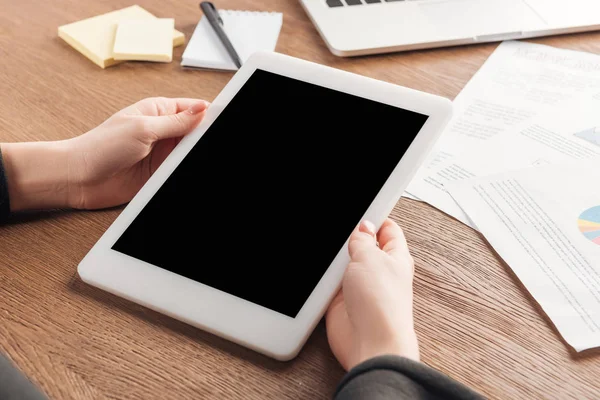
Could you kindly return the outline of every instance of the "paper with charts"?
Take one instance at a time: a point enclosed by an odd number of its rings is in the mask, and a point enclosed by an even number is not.
[[[578,352],[600,346],[600,158],[589,159],[528,168],[486,177],[481,177],[450,183],[448,191],[497,252],[507,263],[552,321],[566,342]]]
[[[418,172],[407,189],[410,194],[428,203],[476,229],[476,226],[460,208],[445,189],[447,183],[525,166],[523,157],[512,157],[511,152],[497,151],[499,147],[527,154],[526,161],[554,162],[546,159],[548,146],[552,146],[557,153],[571,153],[570,146],[575,143],[591,153],[598,152],[598,125],[580,126],[581,130],[564,140],[558,137],[551,126],[540,127],[540,119],[548,116],[563,117],[573,121],[575,117],[569,118],[571,110],[583,109],[577,114],[584,114],[587,110],[600,109],[600,56],[587,53],[566,50],[524,42],[509,41],[501,43],[455,99],[455,113],[426,163]]]
[[[516,125],[508,131],[489,139],[484,143],[478,146],[478,150],[470,154],[457,157],[447,161],[441,167],[431,171],[427,179],[427,185],[436,184],[445,191],[451,182],[474,177],[479,177],[531,166],[550,164],[572,160],[586,159],[600,156],[600,146],[597,142],[600,128],[600,101],[590,101],[583,103],[575,101],[572,107],[566,107],[559,113],[551,112],[547,114],[541,114]],[[473,221],[469,219],[470,225],[476,225]]]

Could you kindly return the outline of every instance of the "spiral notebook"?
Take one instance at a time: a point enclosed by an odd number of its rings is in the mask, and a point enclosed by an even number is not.
[[[274,51],[277,43],[282,24],[282,13],[229,10],[218,10],[223,22],[223,28],[243,63],[256,51]],[[225,70],[238,70],[205,16],[203,16],[197,25],[183,53],[181,65],[185,67]]]

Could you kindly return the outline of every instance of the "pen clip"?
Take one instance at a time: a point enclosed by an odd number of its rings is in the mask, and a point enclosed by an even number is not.
[[[212,2],[208,2],[209,6],[213,9],[214,13],[215,16],[218,21],[221,25],[224,25],[224,23],[218,11]]]

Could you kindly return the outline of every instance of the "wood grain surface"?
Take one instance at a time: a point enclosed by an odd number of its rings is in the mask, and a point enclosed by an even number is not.
[[[51,399],[101,399],[242,398],[246,399],[329,398],[344,373],[329,350],[323,324],[319,325],[298,357],[287,363],[277,362],[84,284],[76,275],[76,266],[123,208],[97,211],[32,214],[0,229],[0,347]],[[600,356],[595,352],[577,355],[571,352],[505,264],[494,254],[479,234],[426,204],[402,198],[392,215],[404,228],[416,262],[415,299],[416,321],[423,361],[493,399],[591,399],[600,397]],[[55,140],[82,134],[127,105],[148,96],[193,97],[212,100],[230,79],[233,73],[183,70],[179,64],[183,47],[176,48],[172,64],[130,62],[102,70],[57,37],[57,26],[134,4],[123,0],[18,0],[0,0],[0,142]],[[498,45],[490,44],[344,59],[330,54],[297,0],[216,0],[219,8],[278,11],[285,15],[276,51],[453,99]],[[138,4],[160,17],[175,17],[176,27],[189,38],[201,15],[197,2],[178,0],[139,0]],[[600,34],[590,33],[534,40],[552,46],[600,53]],[[295,224],[294,211],[289,209],[289,222]]]

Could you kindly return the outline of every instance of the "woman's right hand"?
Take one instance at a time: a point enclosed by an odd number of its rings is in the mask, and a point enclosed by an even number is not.
[[[398,355],[419,361],[418,343],[413,320],[413,283],[414,263],[401,228],[392,219],[387,219],[377,233],[373,224],[364,220],[351,235],[349,242],[349,251],[351,260],[345,272],[341,289],[330,305],[326,315],[326,324],[329,343],[334,354],[343,367],[348,370],[368,359],[381,355]]]

